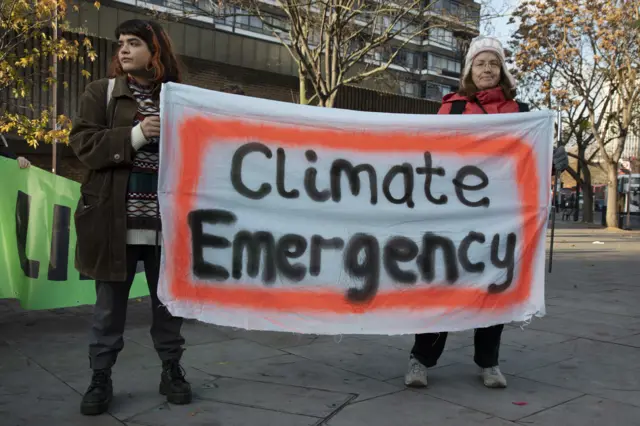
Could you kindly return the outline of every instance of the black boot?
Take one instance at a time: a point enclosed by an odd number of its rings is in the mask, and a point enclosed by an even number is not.
[[[159,390],[160,394],[166,396],[169,403],[182,405],[183,404],[190,404],[192,397],[191,386],[185,379],[185,371],[180,365],[179,360],[163,361],[163,368]]]
[[[100,370],[94,370],[90,384],[86,392],[83,397],[81,404],[81,413],[84,415],[98,415],[107,411],[113,396],[113,392],[111,376],[111,369],[104,369]]]

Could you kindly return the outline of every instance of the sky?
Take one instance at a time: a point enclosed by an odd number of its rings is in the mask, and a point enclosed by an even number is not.
[[[491,20],[492,30],[483,35],[492,35],[500,39],[503,44],[506,44],[510,38],[511,33],[515,30],[514,25],[508,25],[509,16],[504,16],[506,17],[495,18]],[[490,0],[491,8],[497,11],[509,13],[513,11],[520,1],[518,0]],[[482,32],[485,33],[485,28],[482,26]]]

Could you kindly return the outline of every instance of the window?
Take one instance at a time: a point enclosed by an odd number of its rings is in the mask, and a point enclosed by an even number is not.
[[[236,9],[228,6],[224,8],[215,8],[216,16],[214,20],[216,24],[224,25],[233,26],[234,22],[234,16]]]
[[[456,47],[455,39],[453,35],[453,32],[444,28],[434,28],[429,31],[429,40],[450,47]]]
[[[450,0],[433,0],[432,2],[431,0],[430,10],[435,11],[449,10],[451,4]]]
[[[428,53],[430,54],[426,54],[427,58],[428,69],[433,71],[440,72],[444,70],[454,73],[461,73],[461,65],[459,61],[442,56]]]
[[[404,24],[403,27],[402,34],[408,37],[410,37],[418,32],[419,28],[416,24]]]
[[[264,27],[271,36],[275,33],[284,40],[289,40],[289,34],[290,26],[288,22],[280,18],[273,16],[265,17],[265,21],[267,22]]]
[[[184,2],[186,7],[187,5],[188,7],[188,2],[185,2],[178,0],[166,0],[165,3],[165,7],[172,9],[178,10],[182,10]]]
[[[249,25],[250,29],[260,30],[260,32],[263,28],[263,24],[260,18],[256,16],[250,16],[249,19]]]
[[[450,86],[441,84],[433,82],[426,82],[423,86],[423,97],[428,100],[441,101],[444,96],[448,94],[453,92],[455,90]]]
[[[465,20],[464,18],[466,24],[472,25],[476,28],[479,28],[480,24],[480,14],[479,10],[475,9],[467,9],[466,15]]]
[[[235,15],[235,25],[246,29],[249,27],[249,19],[248,12],[240,8],[236,7],[234,11]]]
[[[272,31],[278,32],[289,31],[290,27],[287,22],[282,20],[282,19],[275,17],[270,17],[266,18],[270,24],[274,27]]]
[[[202,12],[209,13],[213,11],[211,2],[207,0],[188,0],[179,2],[175,0],[169,0],[170,2],[178,4],[179,3],[184,7],[185,11],[190,11],[195,13]]]
[[[350,42],[348,50],[347,55],[350,55],[357,51],[358,51],[363,48],[364,44],[364,41],[359,39],[352,39]]]
[[[405,49],[400,49],[400,50],[395,57],[392,62],[394,64],[405,68],[412,69],[417,69],[417,56],[415,52],[409,51]],[[397,51],[393,48],[393,52]],[[390,57],[391,53],[388,57]]]
[[[380,25],[381,25],[381,29],[379,30],[383,31],[389,28],[391,25],[393,21],[392,17],[388,16],[383,16]],[[398,26],[398,30],[399,28],[399,23],[397,23],[393,27]]]
[[[380,47],[376,47],[376,48],[368,50],[364,57],[367,59],[376,61],[380,61],[382,60],[384,56],[381,48]]]
[[[309,43],[313,45],[317,45],[320,44],[321,38],[320,30],[317,28],[312,28],[309,34],[309,40],[308,38]]]
[[[456,17],[464,22],[475,26],[479,26],[479,10],[462,4],[454,0],[436,0],[431,2],[431,6],[430,10],[434,12]]]
[[[418,26],[410,21],[405,19],[400,19],[394,26],[394,31],[398,31],[400,35],[409,36],[415,34],[418,30]]]
[[[410,36],[416,33],[420,29],[417,25],[410,20],[405,19],[401,19],[394,23],[392,31],[404,36]],[[376,32],[382,32],[388,30],[393,22],[395,18],[388,16],[383,16],[382,19],[376,17],[376,21],[374,27]]]
[[[462,5],[458,3],[452,2],[451,2],[448,10],[450,14],[456,17],[460,18],[464,18],[466,14],[466,8]]]
[[[250,13],[240,8],[235,8],[235,12],[231,13],[235,15],[235,26],[243,29],[268,35],[272,35],[277,32],[281,37],[288,38],[289,23],[278,17],[272,16],[264,16],[264,21],[258,16],[250,16]],[[233,24],[234,16],[231,16],[224,21],[229,25]],[[226,21],[230,18],[231,22]]]
[[[414,97],[419,97],[419,84],[413,82],[407,81],[400,81],[399,83],[400,93],[405,96]]]

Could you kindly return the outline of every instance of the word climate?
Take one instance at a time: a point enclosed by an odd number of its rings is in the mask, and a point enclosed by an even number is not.
[[[352,194],[358,197],[361,187],[360,174],[366,174],[369,182],[370,194],[370,203],[375,206],[378,202],[378,173],[372,164],[364,164],[354,165],[346,159],[333,160],[329,170],[330,178],[330,188],[320,190],[316,184],[318,171],[314,166],[308,167],[304,173],[303,186],[308,198],[316,202],[324,202],[330,199],[335,202],[340,202],[343,192],[341,186],[342,176],[346,176]],[[406,204],[410,209],[415,207],[413,195],[416,178],[415,174],[424,176],[424,195],[429,202],[438,205],[446,204],[449,198],[444,194],[435,197],[431,191],[433,176],[445,177],[446,172],[443,167],[433,167],[431,153],[424,152],[424,165],[414,168],[410,162],[392,166],[386,173],[382,182],[382,191],[386,199],[393,204]],[[251,154],[259,154],[272,161],[273,153],[265,144],[253,142],[244,145],[237,149],[232,158],[230,179],[234,189],[241,195],[253,200],[261,200],[273,192],[273,185],[265,181],[256,189],[251,189],[243,181],[243,169],[244,159]],[[486,196],[474,202],[466,198],[464,191],[479,191],[487,187],[489,183],[488,176],[479,167],[468,165],[458,170],[454,179],[452,180],[458,200],[467,207],[489,207],[491,201]],[[274,180],[278,194],[285,199],[295,199],[300,197],[299,189],[285,189],[285,173],[286,153],[281,147],[276,150],[276,175]],[[393,181],[400,176],[404,180],[404,193],[399,198],[393,195],[390,188]],[[309,163],[314,165],[318,160],[318,154],[312,150],[307,150],[304,155]],[[480,183],[473,185],[464,182],[470,178],[480,179]]]

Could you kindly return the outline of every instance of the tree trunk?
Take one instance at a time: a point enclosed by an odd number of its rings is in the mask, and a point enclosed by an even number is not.
[[[308,103],[307,93],[306,88],[306,78],[304,74],[300,69],[298,73],[299,75],[299,103],[303,105],[307,105]]]
[[[607,208],[606,221],[607,227],[614,228],[619,228],[618,221],[618,211],[619,213],[618,204],[617,181],[617,169],[616,164],[607,164],[607,174],[608,178],[607,193]]]
[[[593,223],[594,219],[594,198],[593,189],[590,183],[588,185],[586,182],[582,184],[583,208],[583,222],[589,224]]]
[[[324,106],[328,108],[333,108],[334,106],[338,91],[337,90],[333,92],[326,101]]]

